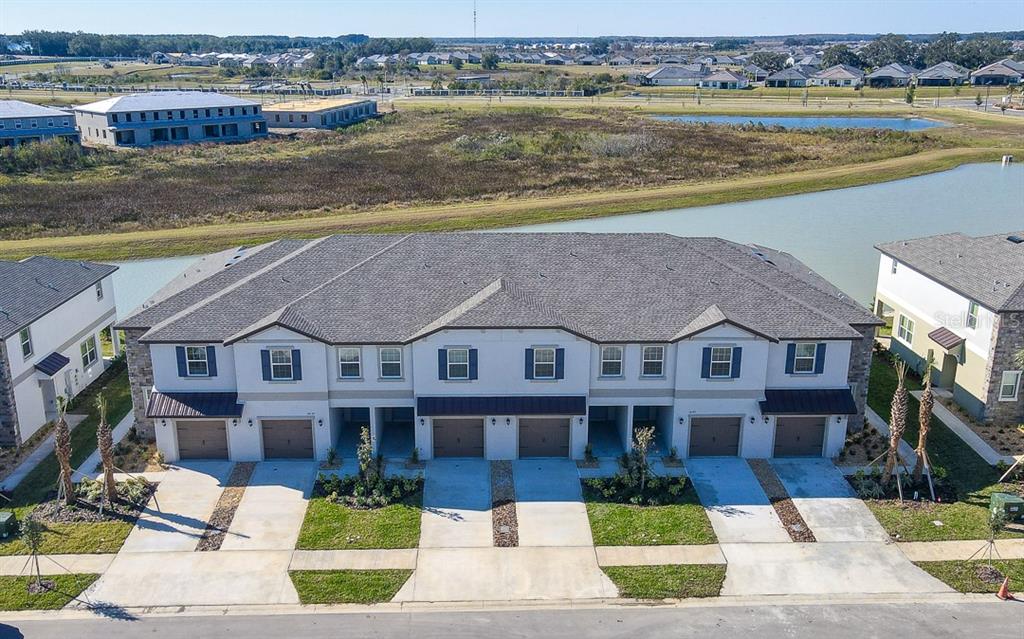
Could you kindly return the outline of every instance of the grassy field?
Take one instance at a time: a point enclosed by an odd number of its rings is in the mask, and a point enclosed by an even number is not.
[[[322,571],[312,570],[290,571],[290,576],[298,594],[301,604],[340,604],[344,603],[369,604],[384,602],[391,600],[409,578],[413,570],[352,570]]]
[[[641,599],[698,598],[714,597],[720,594],[726,573],[726,565],[658,565],[654,566],[621,566],[603,567],[604,571],[618,588],[621,597]]]
[[[701,544],[716,544],[717,539],[706,514],[691,484],[687,488],[679,503],[660,506],[640,506],[608,502],[589,487],[584,486],[584,496],[594,542],[598,546],[650,545]]]
[[[919,567],[956,590],[963,593],[993,593],[997,592],[1001,584],[993,584],[985,582],[978,578],[976,571],[979,567],[988,565],[988,560],[977,560],[969,561],[961,560],[954,561],[915,562]],[[1010,560],[994,560],[991,565],[1010,578],[1010,587],[1011,591],[1019,587],[1024,581],[1024,559],[1014,559]]]
[[[321,497],[311,499],[300,531],[296,547],[305,550],[402,548],[415,548],[419,544],[422,492],[403,502],[373,509],[357,509],[328,501]]]
[[[100,575],[92,574],[62,574],[64,575],[44,576],[44,579],[54,582],[54,589],[38,594],[30,594],[27,588],[34,578],[30,577],[0,576],[0,610],[7,611],[40,610],[58,610],[64,607],[97,579]]]

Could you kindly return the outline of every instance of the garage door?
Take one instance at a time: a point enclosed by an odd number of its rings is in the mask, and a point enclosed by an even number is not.
[[[691,419],[689,450],[689,457],[712,456],[738,456],[741,418],[737,417],[698,417]]]
[[[484,424],[483,419],[433,419],[433,431],[434,453],[435,457],[482,457],[484,445]]]
[[[519,423],[519,457],[568,457],[570,441],[570,420],[566,418],[520,418]]]
[[[261,420],[264,451],[264,459],[309,459],[313,457],[313,439],[312,422],[308,420]]]
[[[822,455],[826,425],[824,417],[779,417],[777,420],[773,456],[778,457],[811,456],[817,457]]]
[[[223,420],[197,420],[195,421],[177,421],[176,425],[179,455],[181,460],[196,459],[228,459],[226,424]]]

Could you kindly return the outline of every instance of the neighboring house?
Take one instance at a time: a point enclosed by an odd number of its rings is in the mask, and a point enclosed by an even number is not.
[[[925,69],[917,74],[917,84],[920,86],[950,86],[961,85],[968,81],[970,73],[968,69],[947,61],[944,61]]]
[[[781,88],[800,88],[808,86],[812,75],[818,71],[815,67],[795,66],[783,69],[768,76],[765,81],[766,87]]]
[[[624,56],[620,55],[616,55],[608,59],[607,64],[610,66],[628,66],[632,64],[632,60]]]
[[[110,328],[115,319],[115,303],[111,274],[118,269],[114,266],[36,256],[18,262],[0,261],[0,446],[16,446],[24,442],[46,423],[56,418],[58,396],[71,399],[101,374],[108,362],[103,355],[104,338],[111,343],[115,354],[119,351],[118,336]]]
[[[1015,85],[1020,84],[1024,73],[1024,62],[1018,62],[1008,58],[982,67],[971,74],[971,82],[975,85]]]
[[[743,74],[752,82],[762,82],[766,80],[770,74],[768,71],[754,64],[748,64],[743,67]]]
[[[705,88],[720,89],[743,89],[749,87],[749,81],[746,76],[740,74],[729,70],[717,70],[702,78],[700,82],[700,86]]]
[[[1021,388],[1022,369],[1014,360],[1014,355],[1024,349],[1024,230],[1016,233],[977,237],[954,233],[878,245],[881,255],[876,296],[876,314],[893,320],[891,350],[920,372],[927,357],[931,353],[935,362],[931,374],[937,386],[951,390],[957,403],[977,419],[1003,425],[1015,425],[1024,421],[1024,395]]]
[[[597,65],[601,64],[601,58],[591,55],[586,55],[579,57],[575,62],[580,65],[589,66]]]
[[[789,255],[714,238],[684,238],[662,234],[484,234],[337,235],[315,240],[283,240],[211,258],[206,273],[190,269],[187,288],[178,282],[117,326],[124,330],[137,424],[169,460],[209,457],[249,460],[273,458],[325,458],[333,446],[351,456],[364,426],[376,451],[388,457],[458,456],[503,459],[539,456],[582,458],[589,442],[601,455],[629,450],[635,426],[655,426],[658,449],[684,456],[834,456],[842,449],[848,426],[862,423],[873,334],[881,322]]]
[[[15,100],[0,100],[0,147],[15,146],[26,143],[58,138],[74,142],[78,141],[78,134],[74,124],[74,116],[69,112]]]
[[[267,126],[258,103],[240,98],[209,92],[187,91],[167,91],[122,95],[74,108],[77,123],[83,143],[101,146],[134,147],[167,144],[184,144],[202,142],[241,142],[266,137]]]
[[[852,66],[843,64],[839,64],[817,72],[810,76],[810,85],[815,86],[840,87],[853,87],[860,86],[863,82],[865,73],[862,70]]]
[[[905,64],[898,63],[894,63],[878,68],[865,76],[868,85],[872,87],[902,87],[910,85],[914,80],[920,70]]]
[[[377,115],[377,104],[374,100],[355,98],[331,98],[327,99],[285,102],[263,106],[264,115],[270,128],[336,128],[362,121]]]
[[[644,75],[641,80],[642,84],[657,86],[699,86],[701,81],[707,74],[704,66],[699,64],[690,65],[664,66]]]

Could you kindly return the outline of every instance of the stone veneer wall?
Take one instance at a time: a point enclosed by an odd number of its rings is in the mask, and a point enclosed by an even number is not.
[[[848,382],[854,390],[854,397],[858,411],[857,415],[850,416],[847,427],[848,431],[856,432],[862,430],[865,419],[865,410],[868,392],[868,384],[873,352],[876,327],[871,325],[853,327],[862,335],[862,340],[851,343],[851,352],[848,375]]]
[[[125,329],[125,348],[136,429],[140,436],[149,440],[155,440],[155,426],[153,420],[146,417],[146,392],[153,387],[153,371],[149,347],[139,342],[139,338],[145,333],[147,329]]]
[[[999,401],[999,395],[1003,371],[1016,370],[1020,368],[1015,361],[1016,354],[1024,348],[1024,313],[1001,313],[996,315],[986,370],[987,387],[985,413],[985,421],[998,426],[1016,425],[1024,422],[1024,392],[1019,392],[1017,401]]]
[[[20,431],[15,403],[14,388],[5,341],[0,341],[0,446],[17,446],[21,444]]]

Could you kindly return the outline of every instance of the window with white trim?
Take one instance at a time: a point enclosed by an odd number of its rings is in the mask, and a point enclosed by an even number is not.
[[[339,378],[348,379],[359,378],[362,376],[361,369],[361,349],[358,347],[340,347],[338,352]]]
[[[534,348],[534,379],[555,379],[555,348]]]
[[[271,376],[271,380],[293,380],[293,370],[292,353],[291,349],[270,349]]]
[[[19,333],[19,337],[22,355],[23,355],[23,359],[28,359],[33,353],[33,349],[30,328],[25,326]]]
[[[664,346],[644,346],[642,350],[643,354],[641,375],[647,377],[658,377],[664,374]]]
[[[1022,371],[1004,371],[1001,378],[999,401],[1016,401],[1018,398],[1021,379],[1022,375]]]
[[[813,343],[796,343],[794,353],[793,372],[797,374],[807,374],[815,372],[815,365],[817,344]]]
[[[896,274],[898,266],[898,261],[894,258],[893,257],[891,264],[891,268],[890,270],[891,274]]]
[[[914,335],[915,327],[915,322],[906,316],[901,314],[898,322],[897,337],[908,345],[912,343]]]
[[[380,368],[380,377],[384,379],[397,379],[402,377],[402,353],[401,348],[389,347],[384,347],[379,350]]]
[[[104,295],[103,287],[102,285],[102,281],[96,283],[95,288],[96,297],[97,301],[103,300]]]
[[[979,311],[979,307],[977,303],[970,300],[966,318],[966,326],[971,329],[977,328]]]
[[[97,361],[97,348],[95,336],[91,336],[80,344],[80,351],[83,369],[87,368]]]
[[[208,352],[206,346],[186,346],[185,350],[186,362],[186,374],[190,377],[205,377],[209,376]]]
[[[622,375],[623,355],[623,348],[620,346],[603,346],[601,349],[601,364],[600,375],[603,377],[618,377]]]
[[[447,350],[447,378],[450,380],[464,380],[469,379],[469,349],[465,348],[451,348]]]
[[[709,373],[711,378],[730,378],[732,374],[733,347],[729,346],[722,347],[711,347],[710,369]]]

